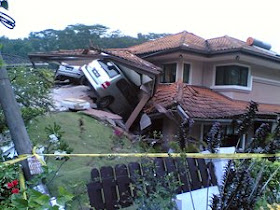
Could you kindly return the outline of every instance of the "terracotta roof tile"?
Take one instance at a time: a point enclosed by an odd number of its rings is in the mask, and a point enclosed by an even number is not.
[[[129,51],[135,54],[139,54],[151,52],[155,52],[170,49],[181,47],[183,46],[183,47],[195,49],[200,50],[202,51],[207,50],[205,39],[191,33],[184,31],[183,32],[172,35],[170,35],[150,41],[144,43],[139,45],[134,46],[127,48]]]
[[[149,62],[137,56],[126,50],[115,49],[116,50],[109,50],[106,52],[113,54],[111,55],[117,56],[121,58],[136,64],[141,67],[150,68],[152,72],[160,72],[161,70],[162,69]]]
[[[207,40],[209,49],[212,51],[216,51],[232,49],[236,49],[241,48],[245,46],[247,46],[248,45],[244,42],[228,36],[222,36],[224,37],[220,37],[209,39]]]
[[[239,101],[233,100],[214,91],[208,88],[203,87],[193,86],[181,83],[174,83],[172,84],[159,84],[156,92],[150,103],[145,107],[145,112],[149,113],[156,112],[154,104],[159,104],[167,109],[171,108],[177,104],[179,104],[186,112],[190,117],[195,118],[226,118],[238,115],[244,114],[249,103],[244,101]],[[280,105],[259,104],[259,110],[258,114],[264,114],[273,115],[276,113],[280,113]],[[178,93],[181,88],[183,89],[183,92],[181,100],[178,96]]]
[[[162,52],[166,50],[178,49],[178,48],[188,51],[186,50],[194,51],[198,53],[209,54],[209,55],[222,52],[223,51],[237,50],[241,50],[246,51],[250,53],[256,53],[265,56],[274,57],[272,58],[280,61],[279,56],[274,52],[267,50],[254,46],[250,46],[245,42],[229,36],[225,36],[209,39],[204,39],[192,33],[184,31],[173,35],[170,35],[160,38],[127,48],[131,52],[137,55],[146,54],[151,54],[157,52]]]

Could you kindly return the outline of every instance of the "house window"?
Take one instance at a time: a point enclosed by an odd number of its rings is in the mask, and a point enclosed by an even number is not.
[[[173,64],[164,64],[163,67],[163,73],[162,73],[160,82],[163,83],[174,83],[176,80],[176,65],[177,67],[176,63],[171,63]]]
[[[189,79],[190,69],[190,64],[184,64],[183,75],[183,82],[185,83],[189,83]]]
[[[217,66],[216,69],[216,78],[215,85],[229,85],[248,86],[248,80],[249,68],[247,67],[235,65],[227,65],[225,66]]]

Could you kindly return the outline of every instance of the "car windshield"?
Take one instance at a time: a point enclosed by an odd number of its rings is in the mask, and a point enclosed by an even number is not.
[[[112,78],[118,75],[119,74],[120,74],[118,70],[114,64],[112,62],[108,61],[99,61],[101,60],[98,61],[102,67],[106,72],[110,78]]]

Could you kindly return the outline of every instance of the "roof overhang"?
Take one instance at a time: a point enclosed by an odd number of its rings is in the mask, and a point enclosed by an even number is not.
[[[191,57],[192,57],[196,60],[211,61],[215,61],[220,60],[221,56],[225,56],[229,59],[239,60],[256,64],[260,65],[264,65],[267,67],[275,69],[280,69],[280,56],[276,55],[273,55],[265,54],[257,52],[243,48],[239,48],[224,50],[208,52],[200,50],[193,49],[185,47],[178,47],[176,48],[168,49],[150,53],[140,54],[138,56],[144,59],[153,60],[158,59],[159,57],[163,59],[170,55],[170,56],[180,54],[187,54]]]
[[[141,60],[139,61],[135,61],[124,58],[120,56],[115,55],[109,52],[103,51],[95,51],[95,53],[86,54],[87,50],[84,50],[84,51],[78,54],[68,53],[60,53],[60,51],[47,53],[30,53],[28,56],[30,60],[33,64],[43,62],[60,64],[62,62],[70,63],[69,62],[73,63],[77,62],[86,64],[87,63],[94,59],[99,59],[106,58],[121,64],[137,72],[137,73],[144,74],[153,78],[155,78],[161,73],[161,69],[146,61],[141,62],[142,58],[137,58]]]

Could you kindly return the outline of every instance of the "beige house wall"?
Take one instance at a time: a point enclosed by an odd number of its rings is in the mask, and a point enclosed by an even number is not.
[[[161,66],[166,63],[177,63],[176,77],[176,81],[183,81],[183,71],[184,63],[190,64],[189,84],[194,85],[207,87],[212,89],[232,99],[248,101],[253,100],[257,102],[263,103],[274,104],[280,104],[280,69],[275,69],[269,68],[265,66],[258,65],[246,62],[247,61],[239,61],[227,58],[223,60],[207,62],[202,60],[195,60],[186,56],[183,58],[179,58],[178,56],[171,58],[165,58],[165,60],[161,60],[155,64]],[[224,64],[232,64],[248,66],[249,68],[249,72],[248,87],[244,88],[239,86],[222,88],[218,86],[215,86],[215,66]]]
[[[239,100],[248,101],[254,100],[254,101],[262,103],[275,104],[280,104],[280,70],[272,69],[254,65],[249,66],[248,64],[242,63],[237,64],[248,66],[250,70],[248,82],[249,86],[247,90],[237,87],[219,89],[221,88],[214,86],[215,82],[215,65],[225,64],[228,62],[223,62],[221,63],[214,64],[212,63],[205,63],[203,66],[203,77],[201,85],[211,88],[220,93],[230,98]]]
[[[258,81],[254,81],[254,77],[253,80],[252,91],[246,92],[220,92],[223,94],[231,98],[246,101],[251,101],[251,100],[262,103],[271,104],[280,104],[280,84],[276,85],[270,84],[266,84],[262,82]]]

